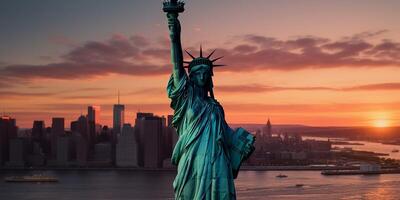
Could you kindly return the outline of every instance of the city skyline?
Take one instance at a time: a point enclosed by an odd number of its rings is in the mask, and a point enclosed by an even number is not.
[[[228,123],[264,123],[269,116],[277,124],[301,124],[315,126],[372,126],[377,127],[396,126],[400,125],[400,81],[398,77],[400,70],[400,27],[398,23],[400,3],[396,1],[375,2],[371,1],[336,2],[324,1],[243,1],[188,1],[188,14],[181,15],[183,30],[183,47],[196,54],[201,43],[206,54],[217,48],[215,56],[226,56],[220,61],[228,67],[215,70],[215,96],[224,106]],[[165,17],[161,11],[160,1],[112,1],[58,2],[44,1],[40,6],[33,1],[18,2],[6,0],[0,21],[5,26],[0,36],[0,41],[3,45],[0,49],[0,111],[17,119],[17,125],[22,128],[31,128],[34,120],[44,120],[48,126],[53,117],[65,117],[67,125],[84,111],[88,105],[99,105],[101,109],[100,123],[112,127],[113,106],[117,101],[117,91],[121,90],[121,104],[125,105],[125,122],[133,124],[137,111],[151,112],[165,116],[172,114],[165,89],[171,70],[169,58]],[[202,15],[207,9],[207,16]]]

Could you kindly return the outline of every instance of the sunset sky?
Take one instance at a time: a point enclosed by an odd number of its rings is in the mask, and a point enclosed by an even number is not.
[[[274,124],[300,124],[318,126],[400,126],[400,0],[358,0],[342,1],[320,0],[186,0],[186,11],[181,15],[183,47],[197,55],[200,43],[207,54],[216,48],[215,56],[225,56],[218,62],[228,66],[214,70],[215,97],[224,107],[228,123],[265,123],[269,116]],[[121,103],[126,105],[126,118],[129,123],[133,123],[137,111],[150,112],[162,115],[172,114],[166,92],[166,85],[171,71],[168,32],[165,15],[161,10],[162,1],[154,0],[66,0],[3,0],[0,7],[0,111],[17,119],[19,127],[31,127],[33,119],[46,121],[46,125],[51,126],[51,117],[66,117],[68,127],[69,122],[78,118],[81,113],[85,114],[87,105],[101,105],[101,124],[112,125],[112,105],[117,103],[117,90],[121,91]]]

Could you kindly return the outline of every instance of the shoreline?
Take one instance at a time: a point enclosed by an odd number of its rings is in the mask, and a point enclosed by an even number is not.
[[[177,168],[142,168],[128,167],[124,168],[120,167],[92,167],[88,168],[72,167],[39,167],[35,168],[0,168],[0,171],[146,171],[166,171],[175,172]],[[310,171],[333,170],[354,170],[359,169],[359,167],[349,166],[345,166],[341,167],[337,166],[242,166],[239,171]]]

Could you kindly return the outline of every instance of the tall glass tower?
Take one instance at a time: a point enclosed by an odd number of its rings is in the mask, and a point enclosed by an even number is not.
[[[125,117],[124,116],[125,106],[121,104],[120,103],[120,99],[119,90],[118,92],[118,104],[114,104],[113,109],[113,130],[114,134],[118,134],[121,133],[121,130],[125,121],[124,120]]]

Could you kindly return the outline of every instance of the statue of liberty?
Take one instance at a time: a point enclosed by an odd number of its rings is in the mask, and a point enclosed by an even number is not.
[[[164,10],[167,14],[171,43],[171,58],[173,66],[172,74],[167,87],[168,96],[171,100],[171,107],[174,111],[172,124],[177,130],[179,137],[171,158],[172,164],[177,165],[177,175],[173,183],[175,199],[184,200],[227,200],[236,199],[234,180],[237,176],[239,168],[242,162],[249,157],[253,150],[254,137],[242,128],[232,130],[225,121],[224,111],[222,107],[214,97],[212,76],[214,67],[222,66],[213,63],[222,57],[210,59],[215,50],[209,56],[203,56],[203,52],[200,46],[200,57],[195,57],[186,51],[193,60],[189,62],[183,61],[181,42],[181,28],[178,16],[184,9],[184,3],[176,0],[164,2]],[[185,67],[189,68],[187,73]],[[185,62],[189,66],[184,66]]]

